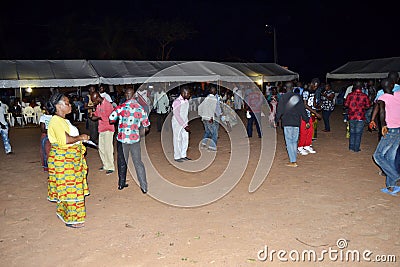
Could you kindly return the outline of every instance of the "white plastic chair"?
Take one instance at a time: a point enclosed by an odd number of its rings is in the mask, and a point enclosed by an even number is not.
[[[6,119],[10,126],[13,127],[14,125],[14,119],[12,115],[12,113],[6,113],[5,116],[6,114]]]
[[[38,123],[36,121],[36,115],[34,109],[32,107],[28,106],[29,107],[25,107],[23,111],[23,116],[26,123],[36,123],[34,124]]]
[[[16,115],[15,119],[13,116],[11,125],[14,126],[15,124],[15,120],[20,126],[24,126],[25,125],[24,120],[23,114],[24,108],[25,107],[21,107],[21,113],[22,114]]]
[[[83,120],[84,113],[79,109],[78,110],[78,115],[79,113],[78,121],[82,122]]]

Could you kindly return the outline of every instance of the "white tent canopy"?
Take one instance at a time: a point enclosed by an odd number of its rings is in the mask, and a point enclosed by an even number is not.
[[[396,71],[400,72],[400,57],[393,57],[391,58],[385,58],[368,60],[360,61],[353,61],[349,62],[327,74],[326,77],[328,79],[377,79],[386,78],[389,71]]]
[[[276,64],[272,63],[221,63],[198,61],[191,62],[173,61],[136,61],[114,60],[6,60],[0,60],[0,88],[53,87],[76,87],[102,83],[111,85],[134,84],[149,82],[179,82],[226,81],[230,82],[249,81],[249,78],[253,81],[273,82],[278,81],[285,81],[298,79],[299,75]]]
[[[100,81],[96,73],[86,60],[1,60],[0,63],[0,88],[37,87],[73,87],[84,86],[92,84],[96,84]]]
[[[162,82],[195,81],[199,82],[204,81],[214,81],[218,80],[235,82],[242,81],[249,81],[243,77],[248,77],[254,81],[262,79],[266,82],[285,81],[298,79],[299,75],[276,64],[272,63],[219,63],[199,61],[190,62],[176,61],[134,61],[112,60],[90,60],[90,62],[100,77],[101,83],[110,84],[132,84],[148,82]]]

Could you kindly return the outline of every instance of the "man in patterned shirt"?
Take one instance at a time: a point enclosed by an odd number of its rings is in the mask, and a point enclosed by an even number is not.
[[[364,121],[366,120],[365,116],[365,112],[371,105],[370,101],[367,95],[362,92],[362,86],[361,82],[356,82],[353,88],[353,92],[350,93],[346,98],[344,106],[348,108],[348,115],[350,130],[349,146],[349,150],[356,152],[360,152],[360,147],[361,139],[364,127]]]
[[[118,155],[117,158],[117,162],[119,181],[118,189],[121,190],[129,185],[126,182],[127,164],[129,157],[129,152],[132,156],[132,159],[140,186],[143,193],[147,193],[147,184],[145,167],[141,159],[140,136],[139,127],[143,126],[146,132],[148,132],[150,123],[148,117],[148,115],[140,105],[134,98],[135,93],[133,88],[128,88],[125,93],[125,97],[127,101],[117,107],[109,116],[110,123],[115,123],[118,119],[117,150]]]

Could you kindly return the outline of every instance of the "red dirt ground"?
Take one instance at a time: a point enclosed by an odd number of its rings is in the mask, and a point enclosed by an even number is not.
[[[88,179],[91,195],[86,198],[87,214],[86,226],[81,229],[72,229],[65,227],[55,214],[55,204],[47,201],[47,175],[41,170],[38,152],[40,133],[39,128],[11,128],[10,136],[15,155],[7,156],[1,151],[0,160],[0,266],[267,266],[400,266],[400,198],[383,194],[379,191],[384,185],[384,177],[378,175],[379,169],[373,162],[372,156],[377,144],[377,133],[364,132],[360,153],[353,153],[348,150],[348,141],[345,137],[345,125],[341,119],[341,110],[339,106],[332,115],[332,133],[319,132],[319,138],[313,145],[318,154],[298,157],[299,168],[286,168],[287,157],[281,128],[277,130],[277,150],[272,168],[266,180],[256,192],[250,194],[247,189],[255,167],[258,154],[259,138],[250,138],[251,153],[250,162],[242,179],[236,187],[222,199],[211,204],[196,208],[177,208],[159,202],[147,195],[143,195],[129,176],[130,186],[122,191],[117,190],[117,174],[106,176],[104,172],[97,171],[101,165],[97,150],[88,149],[87,159],[90,170]],[[338,249],[335,242],[342,238],[348,241],[346,250],[372,251],[371,260],[377,255],[397,255],[397,263],[379,263],[332,261],[327,254],[322,262],[280,262],[275,254],[272,262],[269,257],[265,262],[258,260],[257,253],[266,246],[271,250],[314,250],[318,253],[325,249]],[[209,182],[223,170],[229,156],[229,149],[219,149],[216,162],[206,171],[194,174],[178,171],[163,158],[159,135],[154,128],[146,138],[146,143],[153,159],[160,163],[157,168],[172,181],[187,186],[193,186]],[[199,156],[197,145],[203,131],[198,120],[192,124],[193,131],[190,141],[189,156],[195,158]],[[221,128],[218,147],[229,147],[228,137]],[[84,124],[80,123],[80,128],[84,132]],[[320,122],[319,131],[324,125]]]

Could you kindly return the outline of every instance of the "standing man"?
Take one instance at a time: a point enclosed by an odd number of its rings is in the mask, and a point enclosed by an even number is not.
[[[212,151],[217,151],[217,144],[219,125],[219,119],[222,113],[221,108],[216,94],[216,90],[215,86],[210,88],[210,93],[198,107],[198,112],[199,116],[201,116],[205,131],[201,145],[203,148],[207,147],[207,143],[208,139],[211,139],[208,149]]]
[[[247,124],[247,134],[249,138],[252,137],[253,128],[253,124],[255,123],[259,139],[260,138],[262,137],[261,118],[261,112],[262,106],[265,102],[265,99],[261,91],[257,89],[253,88],[250,88],[246,90],[246,93],[245,102],[247,108],[246,108],[249,115],[248,121]]]
[[[157,91],[154,95],[154,108],[156,109],[157,117],[157,132],[161,132],[163,124],[168,114],[169,110],[169,99],[167,94],[166,93],[163,89],[161,85],[160,84]]]
[[[99,154],[103,164],[99,171],[105,170],[107,176],[115,171],[113,152],[114,154],[113,139],[115,126],[109,123],[109,117],[113,110],[112,104],[106,99],[101,97],[100,93],[96,92],[92,92],[91,97],[93,103],[96,108],[95,112],[91,113],[89,119],[93,120],[98,122],[99,141],[98,148]]]
[[[365,116],[365,112],[371,105],[370,101],[367,95],[362,92],[362,86],[361,82],[356,82],[353,87],[353,91],[347,96],[345,101],[344,106],[348,108],[348,114],[350,134],[349,143],[349,150],[356,152],[360,152],[360,147],[361,139],[364,127],[364,123],[366,119]]]
[[[106,100],[112,104],[113,102],[113,101],[111,97],[107,92],[106,87],[104,85],[100,85],[99,90],[100,95],[101,97],[106,99]]]
[[[330,132],[330,116],[333,111],[335,106],[334,101],[335,95],[334,91],[331,90],[331,86],[330,84],[326,84],[325,86],[325,90],[322,92],[321,97],[321,103],[322,115],[324,123],[324,128],[323,132]]]
[[[312,136],[312,140],[316,140],[317,138],[317,128],[318,120],[316,120],[321,118],[321,116],[317,116],[318,112],[320,109],[321,88],[320,87],[321,84],[319,79],[317,78],[313,78],[315,79],[312,79],[310,87],[308,91],[303,91],[303,99],[305,103],[306,108],[310,111],[310,114],[312,119],[312,123],[311,123],[313,131]],[[308,152],[311,153],[313,152]]]
[[[306,123],[306,127],[310,128],[309,118],[305,109],[304,103],[302,99],[299,94],[293,92],[293,82],[287,82],[285,86],[287,91],[280,99],[275,118],[275,125],[281,120],[284,131],[284,133],[289,160],[290,162],[285,166],[292,167],[296,167],[298,166],[296,161],[297,157],[297,146],[299,134],[300,121],[304,121]]]
[[[233,92],[234,94],[234,106],[235,110],[241,110],[243,106],[243,92],[241,88],[236,84],[234,84]]]
[[[117,162],[119,182],[118,189],[121,190],[129,185],[126,183],[127,165],[129,157],[129,152],[131,155],[141,189],[144,194],[148,191],[145,167],[141,159],[140,136],[139,128],[143,125],[145,133],[149,131],[150,121],[149,123],[148,115],[140,105],[134,98],[135,93],[133,88],[128,88],[125,93],[125,97],[127,101],[120,105],[113,111],[109,117],[110,123],[115,123],[118,119],[117,150],[118,155]]]
[[[379,106],[379,112],[382,125],[382,136],[373,156],[375,161],[386,175],[386,187],[380,190],[383,192],[392,195],[396,195],[400,190],[400,186],[396,185],[400,177],[400,170],[396,158],[400,145],[400,91],[393,92],[394,85],[394,81],[389,79],[384,79],[381,84],[385,93],[380,96],[377,103]],[[375,122],[371,121],[372,127],[376,128]]]
[[[187,156],[187,152],[189,141],[189,137],[190,129],[188,123],[188,115],[189,107],[190,89],[186,86],[181,87],[180,96],[173,101],[172,107],[173,111],[172,122],[173,138],[174,156],[174,160],[178,162],[182,162],[186,160],[190,160]]]
[[[92,115],[90,114],[95,111],[95,108],[93,103],[91,99],[91,94],[95,92],[96,92],[96,88],[94,86],[90,86],[89,89],[89,93],[84,99],[84,109],[85,109],[87,113],[87,117],[86,128],[89,130],[90,134],[90,139],[96,144],[98,144],[98,122],[96,121],[91,120],[88,118]]]
[[[368,125],[371,121],[372,114],[374,107],[374,102],[377,92],[373,80],[369,80],[367,84],[367,89],[366,87],[367,94],[369,98],[371,103],[371,107],[370,108],[366,110],[366,121]]]
[[[144,85],[143,85],[139,87],[135,94],[135,97],[137,101],[142,107],[147,114],[150,115],[151,107],[151,100],[150,95],[151,97],[150,91],[146,89]],[[150,85],[149,88],[150,90]]]
[[[6,110],[5,109],[6,105],[4,104],[0,101],[0,132],[4,145],[6,155],[8,155],[13,154],[8,135],[9,129],[9,127],[7,122],[5,119]]]

